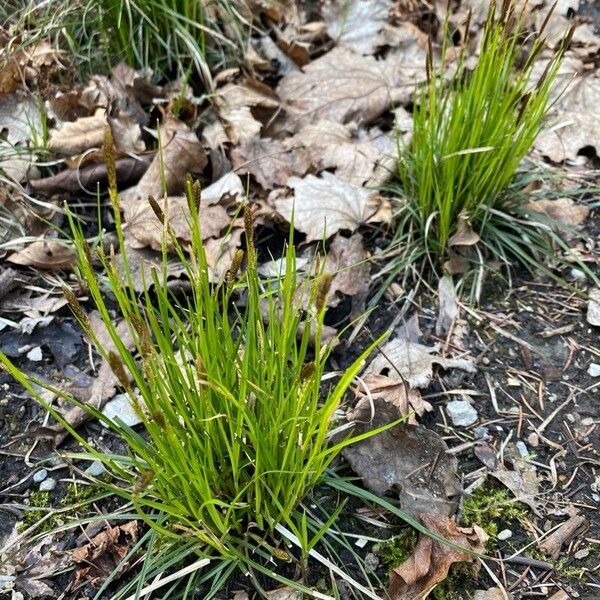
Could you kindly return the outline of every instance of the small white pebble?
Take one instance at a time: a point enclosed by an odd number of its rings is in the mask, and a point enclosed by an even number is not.
[[[503,541],[509,539],[512,535],[512,531],[509,529],[505,529],[501,531],[497,534],[497,539]]]
[[[40,346],[32,348],[26,355],[29,361],[37,362],[42,361],[43,357],[41,347]]]
[[[520,456],[523,458],[529,455],[529,452],[525,443],[520,440],[518,441],[517,441],[515,445],[517,450],[518,451]]]
[[[107,403],[102,411],[105,416],[114,421],[117,416],[125,425],[134,426],[142,422],[139,416],[134,408],[128,395],[126,394],[119,394]],[[100,423],[106,428],[109,426],[103,421]]]
[[[101,462],[96,460],[91,463],[89,467],[84,471],[93,477],[98,477],[105,472],[105,467]]]
[[[33,476],[33,480],[35,483],[39,483],[43,482],[46,478],[49,472],[45,469],[39,469]]]
[[[48,478],[46,479],[40,483],[39,490],[43,492],[47,491],[51,491],[55,489],[56,485],[56,480],[52,478]]]
[[[13,583],[16,578],[15,576],[11,575],[0,575],[0,590],[4,589],[9,590],[7,589],[11,589]]]
[[[462,400],[454,400],[446,404],[445,409],[454,426],[461,426],[465,427],[474,424],[479,419],[477,411],[473,408],[469,402]]]
[[[595,363],[591,363],[587,371],[588,374],[593,377],[600,377],[600,364]]]
[[[574,558],[579,560],[585,558],[590,554],[590,550],[588,548],[584,548],[574,553]]]

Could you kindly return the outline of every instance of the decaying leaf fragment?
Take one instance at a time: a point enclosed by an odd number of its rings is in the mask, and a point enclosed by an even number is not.
[[[590,209],[585,205],[576,203],[572,198],[560,198],[554,200],[544,199],[531,201],[526,206],[527,209],[545,215],[551,219],[570,226],[577,226],[583,223],[590,213]]]
[[[136,212],[131,214],[125,230],[131,248],[138,249],[148,247],[160,252],[165,232],[164,227],[149,203],[140,203]],[[172,232],[178,241],[190,243],[192,235],[190,228],[191,217],[187,198],[183,196],[173,196],[157,201]],[[201,216],[202,236],[204,240],[213,237],[218,237],[223,229],[229,225],[231,220],[225,208],[219,205],[205,206],[201,202],[200,210]],[[167,236],[166,241],[170,248],[171,240]]]
[[[348,48],[338,47],[305,66],[302,72],[292,72],[285,76],[277,87],[277,92],[284,103],[288,116],[285,126],[292,131],[298,131],[302,126],[322,120],[329,120],[339,123],[345,123],[354,120],[360,123],[372,122],[396,100],[390,90],[395,82],[388,74],[383,61],[378,61],[371,57],[360,56]]]
[[[393,4],[391,0],[337,0],[324,6],[324,17],[329,36],[339,45],[348,47],[360,54],[373,54],[378,42],[377,35],[387,21],[390,9]]]
[[[308,152],[302,148],[288,148],[284,142],[267,138],[251,140],[242,146],[233,149],[231,153],[232,164],[237,173],[244,174],[251,174],[260,185],[266,190],[270,190],[277,186],[285,186],[290,177],[304,175],[310,167]]]
[[[333,277],[328,297],[328,306],[336,306],[341,301],[340,294],[354,297],[366,294],[370,286],[370,266],[366,259],[368,255],[363,242],[362,234],[356,233],[349,238],[344,237],[338,234],[331,243],[326,258],[326,272],[331,273]]]
[[[99,409],[103,407],[107,400],[114,396],[119,381],[108,362],[102,358],[96,378],[92,380],[91,387],[81,388],[70,387],[67,391],[79,400]],[[107,351],[115,352],[116,348],[98,312],[94,311],[89,316],[90,327],[95,333],[101,346]],[[82,408],[76,406],[67,410],[62,418],[72,427],[77,428],[90,419],[90,413]],[[68,436],[61,423],[50,426],[38,428],[37,433],[40,437],[51,438],[57,446]],[[126,348],[133,349],[134,341],[127,323],[123,320],[116,325],[116,332]]]
[[[73,550],[71,554],[73,562],[77,564],[74,587],[76,587],[82,583],[87,583],[93,586],[97,586],[105,580],[107,576],[113,574],[118,565],[127,554],[130,548],[138,540],[138,521],[131,521],[124,524],[106,529],[95,536],[86,544]],[[123,573],[127,570],[127,565],[120,568]]]
[[[341,230],[355,231],[359,226],[374,222],[390,222],[392,217],[390,202],[372,191],[343,181],[326,171],[321,177],[309,175],[302,179],[295,177],[289,179],[288,184],[294,191],[294,198],[280,198],[275,200],[275,209],[290,223],[293,215],[294,228],[306,234],[306,241],[326,239]]]
[[[460,484],[456,474],[457,458],[447,453],[448,446],[436,433],[424,427],[401,423],[385,431],[349,446],[343,450],[344,456],[367,488],[382,496],[388,493],[398,496],[402,510],[416,517],[425,511],[444,516],[453,514],[457,509]],[[385,392],[360,403],[349,417],[356,422],[354,431],[359,434],[394,421],[405,415],[397,402],[391,401]],[[413,395],[413,399],[418,407],[421,401]],[[393,392],[398,396],[401,392],[397,389]]]
[[[136,186],[128,189],[121,193],[121,205],[127,222],[139,209],[140,203],[146,204],[150,196],[161,198],[165,190],[168,195],[176,195],[183,191],[186,174],[199,175],[207,164],[207,158],[203,147],[196,135],[186,124],[172,116],[168,116],[160,128],[162,148],[156,155],[145,173]]]
[[[359,399],[353,411],[347,415],[347,419],[360,421],[365,419],[365,415],[369,415],[369,421],[375,416],[373,399],[380,399],[394,406],[398,413],[397,418],[406,416],[406,422],[412,425],[417,425],[416,416],[421,416],[426,412],[433,410],[432,404],[422,399],[420,392],[414,389],[410,389],[404,383],[386,376],[370,373],[360,379],[360,384],[356,389]]]
[[[43,270],[47,270],[51,271],[58,270],[70,269],[73,265],[75,261],[75,253],[66,243],[55,240],[47,240],[42,238],[31,243],[24,248],[10,255],[6,260],[13,264],[34,267]]]
[[[453,544],[465,548],[466,552],[439,542],[422,533],[413,554],[403,563],[394,569],[390,574],[389,595],[392,600],[422,600],[432,591],[435,586],[446,578],[452,564],[459,562],[472,563],[475,571],[477,558],[468,552],[482,554],[488,537],[482,529],[476,525],[471,528],[458,527],[453,518],[427,514],[422,514],[421,519],[424,526],[434,533],[441,536]]]
[[[259,136],[262,126],[261,121],[256,118],[252,111],[260,109],[264,111],[272,112],[279,107],[279,100],[269,87],[253,79],[248,79],[244,82],[237,84],[230,83],[217,90],[215,101],[220,117],[223,122],[229,141],[235,144],[244,144]]]
[[[433,365],[438,363],[443,369],[456,368],[461,369],[471,373],[475,372],[475,365],[472,360],[464,358],[445,358],[436,354],[440,345],[428,346],[411,342],[400,336],[389,341],[382,347],[381,352],[370,364],[366,369],[366,373],[387,373],[391,379],[406,381],[411,388],[422,388],[427,387],[433,375]]]

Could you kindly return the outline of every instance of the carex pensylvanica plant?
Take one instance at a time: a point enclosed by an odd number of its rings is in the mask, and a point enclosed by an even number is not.
[[[32,43],[41,38],[49,38],[63,46],[67,45],[77,59],[81,71],[103,68],[108,69],[122,61],[137,69],[151,68],[158,77],[180,75],[183,68],[192,64],[209,85],[211,80],[211,70],[240,62],[252,25],[252,12],[244,0],[217,0],[213,2],[181,0],[83,0],[76,2],[65,0],[47,0],[41,3],[34,0],[8,0],[0,9],[0,24],[12,27],[18,31],[20,45]]]
[[[414,98],[412,139],[407,144],[399,142],[397,184],[393,189],[401,197],[397,217],[396,242],[408,250],[399,254],[399,263],[408,257],[410,262],[427,255],[434,259],[445,259],[454,241],[453,237],[465,223],[473,229],[492,256],[507,262],[515,258],[529,266],[535,263],[534,250],[549,251],[547,236],[550,227],[538,216],[529,214],[525,207],[527,199],[515,192],[519,187],[517,175],[521,164],[541,129],[551,101],[553,84],[573,31],[569,30],[548,57],[542,74],[534,76],[539,66],[536,62],[548,47],[544,34],[551,11],[537,32],[530,34],[526,24],[525,3],[504,0],[500,7],[492,0],[482,31],[479,51],[473,68],[467,59],[467,48],[470,37],[470,15],[464,27],[463,44],[454,63],[448,59],[455,50],[450,43],[452,32],[447,19],[443,28],[440,55],[435,61],[431,39],[426,64],[427,81],[416,93]]]
[[[199,184],[188,180],[186,187],[191,243],[185,244],[175,237],[160,200],[148,199],[162,228],[162,262],[159,268],[144,273],[144,292],[135,292],[120,213],[111,136],[107,133],[107,170],[116,227],[116,248],[100,243],[91,249],[75,216],[70,216],[79,274],[112,342],[112,349],[103,344],[74,293],[65,287],[65,294],[78,321],[112,369],[123,391],[127,394],[144,426],[135,430],[117,418],[109,419],[92,406],[77,403],[102,421],[127,444],[127,454],[103,454],[53,412],[86,448],[88,457],[101,461],[114,480],[106,485],[112,493],[127,499],[162,542],[159,548],[184,546],[200,556],[215,556],[233,563],[245,562],[249,543],[267,544],[282,526],[306,551],[311,547],[306,518],[298,507],[309,491],[321,482],[332,461],[344,446],[373,434],[330,440],[334,414],[374,345],[368,348],[329,386],[322,379],[332,347],[322,337],[330,278],[316,262],[308,302],[298,307],[298,285],[294,244],[287,243],[280,275],[265,282],[258,275],[252,213],[247,205],[244,210],[245,250],[236,251],[226,275],[216,282],[208,261],[202,237],[202,213]],[[176,296],[168,282],[168,262],[173,254],[181,262],[191,286],[187,297]],[[31,380],[0,354],[3,364],[40,402],[44,402]],[[116,321],[126,322],[130,336],[121,336]],[[59,391],[67,400],[76,401]]]

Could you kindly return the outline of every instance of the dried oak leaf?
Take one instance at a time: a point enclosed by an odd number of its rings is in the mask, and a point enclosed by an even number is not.
[[[107,171],[105,163],[96,163],[80,168],[72,168],[66,169],[54,175],[43,178],[30,180],[29,184],[34,191],[49,194],[57,192],[76,192],[87,189],[96,189],[96,183],[107,183]],[[115,164],[118,182],[121,184],[130,182],[139,179],[147,169],[152,156],[148,156],[118,158]]]
[[[309,175],[302,179],[295,177],[289,179],[288,184],[295,192],[293,198],[279,198],[274,201],[276,211],[290,223],[293,217],[295,229],[306,234],[306,241],[326,239],[341,230],[355,231],[361,225],[374,222],[390,222],[392,217],[389,201],[370,190],[352,185],[339,179],[334,175],[326,172],[320,177]]]
[[[140,203],[146,204],[150,195],[158,199],[163,196],[163,174],[167,195],[176,195],[183,191],[187,172],[197,176],[202,172],[207,163],[207,158],[203,147],[196,135],[188,126],[174,117],[169,115],[162,124],[160,130],[162,145],[161,153],[157,153],[147,170],[136,186],[122,192],[121,197],[121,205],[127,222],[139,209]]]
[[[419,391],[409,388],[403,383],[383,375],[368,374],[360,379],[360,384],[356,389],[359,399],[353,411],[347,415],[348,420],[359,420],[364,417],[364,413],[366,408],[372,411],[370,419],[374,418],[374,407],[371,403],[373,399],[379,398],[395,406],[398,411],[398,417],[406,417],[409,424],[413,425],[417,424],[416,416],[421,416],[425,413],[433,410],[432,404],[423,400]]]
[[[456,512],[461,486],[456,474],[457,459],[448,453],[448,447],[437,433],[420,426],[401,423],[389,429],[343,449],[344,456],[366,487],[381,496],[390,493],[398,494],[402,509],[415,517],[426,511],[445,516]],[[369,402],[362,402],[350,416],[355,422],[353,433],[360,434],[398,419],[405,415],[396,402],[390,402],[384,393],[371,398]],[[401,392],[396,388],[396,395]]]
[[[110,527],[93,537],[87,544],[75,549],[71,552],[71,557],[74,563],[78,565],[75,574],[74,588],[84,584],[96,586],[103,582],[107,576],[113,574],[122,560],[127,554],[132,546],[138,540],[138,521],[130,521],[120,526]],[[120,575],[127,570],[128,565],[120,567]]]
[[[575,160],[584,148],[595,148],[596,155],[600,155],[600,77],[597,73],[583,74],[577,73],[574,83],[554,104],[552,112],[534,144],[534,148],[554,162],[559,163],[565,160]],[[573,70],[579,71],[583,70],[574,65],[569,76],[573,77]]]
[[[349,126],[329,121],[320,121],[305,126],[285,143],[288,148],[302,147],[309,152],[310,162],[316,171],[333,170],[337,177],[352,184],[360,186],[365,184],[372,189],[379,188],[392,175],[396,161],[397,143],[388,135],[376,128],[369,130],[360,129],[354,138]]]
[[[215,97],[215,103],[229,139],[235,145],[243,145],[259,135],[262,127],[261,121],[256,118],[252,110],[265,112],[269,115],[279,107],[279,101],[269,87],[257,81],[248,78],[243,83],[237,84],[230,83],[217,90]]]
[[[476,245],[480,241],[480,237],[473,229],[471,225],[469,216],[466,212],[462,212],[458,218],[458,223],[456,232],[452,235],[448,241],[448,253],[449,259],[444,263],[444,267],[447,272],[452,275],[465,273],[470,267],[469,257],[472,252],[472,246]]]
[[[91,116],[78,118],[76,121],[60,123],[58,127],[50,131],[50,135],[48,145],[48,149],[64,154],[75,154],[80,153],[91,148],[96,148],[101,146],[103,142],[105,129],[108,124],[105,109],[99,109]]]
[[[435,587],[439,583],[447,577],[451,565],[458,562],[472,563],[475,569],[477,558],[468,552],[483,553],[485,548],[485,543],[488,537],[482,529],[476,525],[471,528],[458,527],[453,518],[427,514],[422,514],[421,519],[424,526],[434,533],[441,536],[450,542],[467,550],[463,551],[433,539],[425,534],[421,534],[416,547],[412,555],[390,573],[389,594],[390,600],[420,600],[426,597]]]
[[[285,129],[296,132],[307,124],[325,120],[341,123],[355,122],[359,125],[372,122],[388,108],[411,100],[415,85],[425,79],[424,67],[427,50],[427,36],[415,27],[405,35],[399,47],[390,52],[384,60],[378,60],[370,56],[362,56],[345,47],[337,47],[306,65],[302,71],[289,73],[279,83],[277,90],[287,114],[284,124]]]
[[[33,137],[41,134],[42,127],[39,107],[32,96],[20,93],[0,95],[0,157],[0,172],[13,181],[20,182],[25,180],[36,160],[36,156],[28,148],[28,144]]]
[[[525,468],[517,468],[510,470],[503,466],[501,466],[490,472],[491,474],[510,490],[518,501],[525,503],[537,514],[539,514],[539,502],[536,497],[539,493],[539,481],[534,467],[529,465]]]
[[[490,469],[490,474],[501,482],[514,495],[515,499],[528,505],[536,514],[540,514],[539,488],[540,482],[535,466],[521,459],[514,445],[510,444],[505,451],[506,456],[512,459],[512,469],[508,469],[504,464],[493,464],[492,459],[488,454],[486,461],[485,451],[483,455],[476,453],[478,457]]]
[[[367,367],[366,372],[380,374],[384,372],[391,378],[400,381],[405,380],[411,388],[424,388],[428,386],[433,376],[433,365],[438,363],[443,369],[457,368],[472,373],[476,371],[474,361],[464,358],[445,358],[436,354],[439,349],[439,345],[429,346],[411,342],[400,336],[389,341],[382,347],[381,352]]]
[[[290,148],[282,141],[265,138],[258,139],[254,138],[243,145],[232,150],[231,155],[232,164],[236,172],[242,174],[251,174],[258,183],[266,190],[270,190],[277,186],[285,186],[290,177],[304,175],[310,167],[308,152],[302,148]]]
[[[357,233],[348,238],[344,237],[338,234],[331,243],[327,253],[326,266],[326,272],[333,274],[327,302],[328,306],[337,306],[341,300],[340,294],[351,296],[360,296],[368,292],[370,284],[370,265],[366,261],[368,254],[364,246],[362,234]]]
[[[390,9],[394,3],[390,0],[352,0],[348,1],[340,0],[324,5],[323,14],[329,36],[339,45],[348,47],[360,54],[373,54],[378,44],[377,35],[387,21]]]
[[[576,203],[573,199],[565,197],[553,200],[547,199],[535,200],[528,203],[525,208],[538,213],[545,215],[551,219],[570,226],[576,226],[582,224],[589,215],[590,210],[587,206]]]
[[[46,240],[42,238],[31,243],[23,249],[16,252],[7,257],[6,261],[14,264],[33,267],[42,270],[47,270],[52,271],[70,269],[73,265],[75,261],[75,253],[66,243],[55,240]]]
[[[395,82],[386,71],[384,62],[373,58],[361,56],[346,48],[337,47],[305,66],[302,72],[293,72],[285,76],[278,85],[277,92],[284,104],[287,114],[285,126],[292,131],[297,131],[307,124],[325,120],[343,123],[354,121],[361,123],[371,122],[384,112],[395,100],[392,90]]]
[[[225,228],[232,222],[225,208],[235,201],[244,193],[243,185],[238,175],[230,172],[203,190],[202,189],[199,210],[199,219],[203,240],[218,237]],[[139,202],[134,209],[128,211],[129,219],[125,228],[128,245],[130,249],[139,249],[149,247],[161,251],[164,228],[151,206],[149,202]],[[189,202],[185,196],[171,196],[157,201],[177,240],[185,244],[191,242]],[[171,242],[167,239],[169,247]]]
[[[146,148],[145,143],[142,138],[142,130],[139,124],[133,118],[126,114],[122,114],[117,117],[108,116],[108,120],[111,130],[115,146],[118,151],[125,153],[135,154],[143,152]]]
[[[0,95],[12,93],[25,87],[32,88],[36,86],[39,77],[42,72],[46,79],[54,72],[64,67],[59,58],[62,52],[53,47],[48,41],[41,41],[36,43],[24,45],[21,50],[15,49],[20,45],[11,43],[0,36]]]
[[[41,121],[40,110],[34,98],[30,95],[14,93],[16,94],[10,94],[0,95],[0,132],[2,132],[2,140],[7,142],[11,145],[26,143],[31,139],[32,135],[41,134],[41,130],[42,126]],[[4,163],[2,167],[4,170]]]
[[[135,249],[149,247],[160,252],[165,233],[163,225],[148,202],[139,204],[135,213],[130,213],[125,229],[129,246]],[[157,201],[163,212],[165,219],[177,240],[181,242],[190,243],[192,238],[190,227],[191,218],[188,201],[184,195],[165,198]],[[223,229],[229,225],[231,220],[225,208],[219,205],[202,206],[202,201],[199,210],[202,236],[204,240],[213,237],[218,237]],[[171,245],[169,237],[166,244]]]
[[[238,199],[242,198],[245,194],[245,189],[241,179],[235,172],[231,171],[224,175],[207,187],[202,190],[201,195],[202,204],[211,205],[219,203],[224,206],[226,206]]]
[[[206,241],[204,245],[211,278],[214,282],[222,279],[231,265],[237,249],[241,246],[241,240],[244,230],[241,228],[234,228],[220,239],[211,238]]]

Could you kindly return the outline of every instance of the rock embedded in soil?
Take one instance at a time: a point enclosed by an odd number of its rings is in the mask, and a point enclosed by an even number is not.
[[[105,467],[101,462],[96,460],[92,462],[88,468],[85,471],[87,474],[93,477],[98,477],[102,475],[105,471]]]
[[[40,483],[42,482],[47,478],[48,472],[46,469],[39,469],[33,476],[33,481],[36,483]]]
[[[570,274],[571,278],[577,281],[585,281],[587,277],[586,278],[586,274],[582,271],[578,269],[574,268],[572,268],[570,272]]]
[[[589,293],[589,301],[587,311],[587,322],[594,326],[600,326],[600,288],[593,288]]]
[[[455,400],[446,404],[446,412],[452,421],[452,425],[466,427],[471,425],[478,421],[478,413],[467,401],[461,400]]]
[[[593,377],[600,377],[600,364],[595,363],[591,363],[587,371],[588,374]]]
[[[56,485],[56,480],[52,478],[48,478],[46,479],[40,483],[39,490],[43,492],[46,491],[51,491],[55,489]]]
[[[503,541],[509,539],[512,535],[512,531],[509,529],[505,529],[501,531],[497,534],[497,539]]]
[[[126,425],[131,427],[139,424],[142,422],[131,403],[129,396],[126,394],[117,394],[112,400],[107,403],[102,411],[105,416],[112,420],[116,417]],[[106,423],[102,422],[103,427],[108,427]]]
[[[38,362],[42,360],[43,359],[43,355],[41,347],[38,346],[33,348],[26,354],[28,360],[32,361],[33,362]]]
[[[515,445],[517,450],[520,456],[523,458],[527,457],[529,455],[529,451],[525,443],[520,440],[515,443]]]
[[[473,433],[475,437],[475,439],[482,440],[483,440],[487,437],[489,433],[489,429],[487,427],[483,426],[479,426],[473,429]]]

